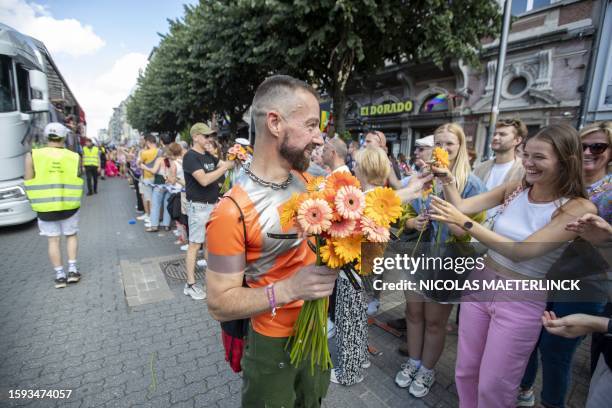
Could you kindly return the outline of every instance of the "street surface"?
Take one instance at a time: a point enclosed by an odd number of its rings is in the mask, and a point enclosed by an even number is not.
[[[124,180],[100,180],[98,196],[85,197],[80,217],[79,252],[79,267],[83,276],[81,282],[63,289],[53,288],[54,273],[48,261],[46,239],[39,237],[36,224],[0,229],[0,407],[26,406],[31,407],[214,407],[227,408],[240,406],[241,378],[234,374],[224,360],[219,324],[209,316],[205,302],[194,301],[182,294],[183,282],[169,277],[181,267],[163,269],[160,265],[177,264],[185,257],[174,242],[173,233],[145,233],[141,222],[132,226],[127,222],[134,217],[135,196]],[[366,372],[364,382],[348,388],[331,384],[324,407],[457,407],[458,403],[453,378],[456,349],[456,334],[449,335],[444,353],[436,369],[436,382],[428,396],[419,401],[394,384],[393,379],[404,359],[395,351],[401,340],[375,327],[370,327],[370,344],[383,354],[370,357],[373,364]],[[569,407],[583,407],[589,383],[588,358],[588,342],[583,342],[574,363],[573,382]],[[9,399],[9,390],[73,390],[68,399]],[[401,316],[403,293],[383,294],[383,319]]]

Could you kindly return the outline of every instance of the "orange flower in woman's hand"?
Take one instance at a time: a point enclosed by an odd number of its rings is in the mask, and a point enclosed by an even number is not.
[[[448,168],[450,164],[448,152],[442,148],[440,147],[435,147],[432,153],[432,158],[436,165],[436,167],[441,167]]]

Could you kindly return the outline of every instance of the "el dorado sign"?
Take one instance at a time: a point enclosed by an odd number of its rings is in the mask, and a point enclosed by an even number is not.
[[[410,100],[407,101],[374,105],[362,106],[360,109],[360,116],[375,116],[393,114],[403,113],[412,111],[413,107],[413,102]]]

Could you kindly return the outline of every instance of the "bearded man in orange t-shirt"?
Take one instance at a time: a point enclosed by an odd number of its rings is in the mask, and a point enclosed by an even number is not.
[[[319,407],[328,389],[330,372],[317,368],[311,374],[308,359],[297,367],[292,366],[285,347],[304,301],[326,297],[332,292],[337,272],[323,266],[314,266],[315,255],[308,245],[307,238],[298,235],[295,229],[282,229],[280,221],[280,208],[294,193],[306,192],[306,179],[303,173],[308,167],[312,150],[323,143],[319,127],[320,116],[318,94],[314,89],[303,82],[288,76],[276,75],[265,80],[257,89],[252,106],[256,134],[253,159],[250,165],[244,165],[237,176],[235,185],[228,194],[236,202],[224,197],[211,214],[207,229],[208,268],[206,274],[208,308],[213,318],[220,321],[249,318],[251,323],[244,355],[242,359],[243,379],[242,406]],[[243,287],[243,278],[246,278],[247,287]]]

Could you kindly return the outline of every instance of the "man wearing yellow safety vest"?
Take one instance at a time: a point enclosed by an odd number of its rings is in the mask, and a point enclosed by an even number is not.
[[[77,268],[78,226],[78,219],[83,187],[83,179],[79,177],[79,155],[64,148],[64,141],[69,131],[66,127],[59,123],[54,122],[48,124],[43,132],[48,139],[47,147],[35,149],[25,157],[25,189],[33,210],[37,212],[40,235],[48,237],[48,253],[56,274],[55,283],[55,288],[63,288],[68,283],[75,283],[79,281],[81,276]],[[64,271],[60,247],[61,235],[66,236],[66,240],[68,260],[68,277]]]
[[[83,152],[82,159],[87,181],[87,188],[88,190],[87,195],[97,194],[98,174],[99,176],[101,170],[100,159],[100,152],[98,147],[93,145],[92,139],[86,138],[86,147],[83,147]]]

